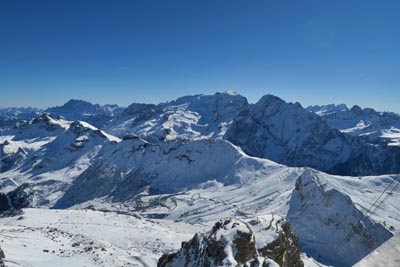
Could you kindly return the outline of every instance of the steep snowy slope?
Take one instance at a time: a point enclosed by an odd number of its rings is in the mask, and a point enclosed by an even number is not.
[[[353,106],[350,110],[344,105],[328,105],[326,106],[313,106],[306,108],[309,110],[314,112],[322,117],[326,121],[328,125],[341,131],[353,135],[362,137],[367,142],[391,146],[400,146],[400,115],[390,112],[378,112],[370,108],[365,108],[363,109],[358,106]]]
[[[107,127],[106,130],[112,134],[121,137],[126,134],[135,134],[147,140],[156,141],[163,140],[193,140],[220,137],[224,135],[226,129],[235,117],[244,109],[248,106],[246,98],[235,93],[227,92],[225,93],[217,93],[213,95],[198,95],[179,98],[177,100],[157,105],[143,104],[133,104],[125,110],[121,117]]]
[[[275,169],[282,167],[267,160],[260,160],[247,157],[241,150],[230,143],[222,140],[200,140],[187,143],[175,142],[152,144],[140,139],[126,139],[119,143],[106,145],[98,154],[93,165],[78,177],[73,185],[55,207],[66,207],[101,197],[107,197],[115,201],[124,201],[133,199],[138,194],[145,192],[152,194],[181,192],[192,188],[206,186],[220,183],[225,185],[241,183],[250,178],[249,173],[243,178],[240,174],[243,170],[249,172],[247,166],[255,170],[251,175],[256,177],[256,169],[265,168]]]

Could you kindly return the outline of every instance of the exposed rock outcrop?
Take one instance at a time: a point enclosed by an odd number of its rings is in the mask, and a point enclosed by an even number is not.
[[[174,267],[183,266],[200,267],[223,266],[241,266],[255,259],[257,255],[254,236],[251,230],[242,222],[232,219],[217,222],[209,233],[203,234],[197,234],[188,242],[183,242],[182,247],[178,252],[171,254],[165,254],[160,258],[157,267]]]
[[[0,193],[0,216],[14,216],[18,214],[22,208],[24,208],[28,207],[31,202],[31,198],[33,194],[34,193],[29,190],[31,189],[28,184],[23,184],[12,191],[6,194],[2,193]]]
[[[284,223],[282,227],[282,231],[279,235],[278,239],[269,244],[258,252],[256,248],[255,237],[252,231],[248,225],[241,221],[233,219],[229,219],[224,221],[220,221],[215,224],[211,231],[205,234],[197,234],[188,242],[183,242],[182,247],[178,252],[170,254],[164,254],[159,260],[157,267],[211,267],[224,266],[247,267],[302,267],[303,263],[300,258],[300,252],[297,247],[298,243],[298,239],[291,231],[288,223]],[[260,251],[263,256],[259,256]],[[275,260],[276,259],[281,265],[278,264]]]
[[[289,222],[284,222],[281,226],[282,229],[279,233],[278,238],[264,247],[259,250],[260,254],[265,257],[272,259],[282,267],[303,267],[304,265],[300,257],[299,242],[298,238],[292,231]]]
[[[3,250],[2,250],[0,246],[0,267],[5,267],[4,258],[5,260],[5,254]]]

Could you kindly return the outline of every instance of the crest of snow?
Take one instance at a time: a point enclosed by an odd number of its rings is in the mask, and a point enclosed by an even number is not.
[[[121,139],[115,136],[109,134],[101,130],[100,130],[94,126],[84,121],[79,121],[80,124],[84,127],[89,129],[93,131],[98,131],[102,133],[107,139],[111,141],[120,142],[121,140]]]

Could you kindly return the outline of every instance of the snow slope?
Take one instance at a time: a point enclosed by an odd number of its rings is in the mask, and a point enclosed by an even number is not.
[[[208,224],[218,219],[233,217],[259,220],[264,217],[264,227],[281,218],[287,218],[300,239],[301,249],[322,263],[338,266],[350,266],[374,249],[400,229],[398,198],[398,191],[394,192],[378,210],[371,216],[368,212],[370,206],[397,177],[391,176],[359,177],[348,177],[334,176],[305,168],[289,168],[266,160],[250,157],[231,144],[222,140],[208,141],[200,140],[184,144],[170,143],[155,146],[136,138],[129,146],[123,141],[117,144],[110,154],[99,153],[98,156],[110,160],[102,165],[95,165],[82,174],[57,203],[55,207],[93,208],[104,210],[131,212],[140,212],[141,216],[152,218],[160,218],[194,224]],[[266,236],[264,242],[272,240]]]
[[[393,267],[400,266],[400,236],[395,236],[383,244],[366,257],[356,264],[354,267]]]
[[[7,267],[20,266],[50,267],[57,266],[85,266],[89,267],[100,266],[155,266],[159,257],[164,253],[175,250],[180,246],[180,242],[191,238],[194,232],[203,230],[203,226],[180,223],[169,221],[145,220],[138,217],[86,210],[59,210],[37,209],[26,209],[21,216],[5,218],[0,218],[1,229],[0,234],[1,245],[6,255],[6,261]]]

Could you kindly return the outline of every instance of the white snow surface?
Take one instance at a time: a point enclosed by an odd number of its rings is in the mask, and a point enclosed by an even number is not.
[[[391,238],[391,239],[384,243],[379,247],[367,256],[357,263],[354,267],[396,267],[400,266],[400,237],[399,235]]]

